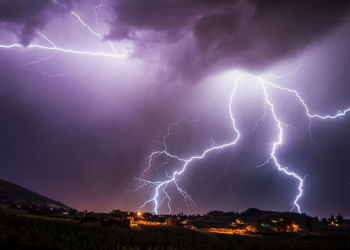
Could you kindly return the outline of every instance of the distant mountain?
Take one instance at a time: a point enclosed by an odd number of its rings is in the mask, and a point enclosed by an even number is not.
[[[2,180],[0,178],[0,203],[14,204],[39,205],[45,205],[56,208],[62,207],[63,208],[69,209],[70,207],[58,201],[56,201],[39,194],[22,187],[16,184]]]
[[[269,220],[282,220],[280,219],[287,220],[291,220],[299,224],[305,223],[306,218],[312,219],[316,219],[305,214],[301,214],[294,212],[284,212],[270,211],[266,211],[260,210],[256,208],[250,208],[240,214],[240,216],[247,218],[258,219],[258,218],[264,221]]]
[[[257,218],[263,216],[265,216],[277,213],[279,212],[266,211],[260,210],[256,208],[250,208],[245,211],[241,213],[241,216]]]

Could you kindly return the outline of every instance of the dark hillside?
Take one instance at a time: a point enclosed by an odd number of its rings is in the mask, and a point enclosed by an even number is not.
[[[70,207],[58,201],[56,201],[39,194],[22,187],[16,184],[2,180],[0,178],[0,203],[13,204],[39,205],[53,205],[64,208],[69,209]]]

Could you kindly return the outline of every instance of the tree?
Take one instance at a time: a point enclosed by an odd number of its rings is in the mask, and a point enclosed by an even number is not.
[[[77,215],[78,211],[76,209],[70,208],[68,212],[69,215]]]
[[[327,220],[326,218],[323,218],[322,221],[326,226],[328,225]]]
[[[260,217],[259,216],[257,223],[255,224],[256,230],[261,232],[262,230],[263,232],[262,222]]]
[[[257,224],[258,223],[261,227],[262,222],[260,217],[259,216]]]
[[[121,219],[127,219],[125,218],[129,215],[128,214],[127,212],[124,212],[118,209],[117,210],[113,209],[115,210],[111,210],[113,211],[111,212],[112,216],[113,217]]]
[[[305,220],[306,226],[309,230],[311,232],[312,232],[312,228],[311,217],[307,216],[306,217],[306,222]]]
[[[341,223],[344,221],[342,216],[340,213],[336,218],[338,223],[340,224]]]

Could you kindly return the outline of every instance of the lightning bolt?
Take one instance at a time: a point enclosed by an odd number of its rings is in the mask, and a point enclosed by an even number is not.
[[[43,74],[51,78],[56,77],[70,75],[80,75],[93,69],[86,69],[88,70],[84,70],[79,72],[67,72],[56,74],[50,74],[44,71],[41,71]]]
[[[101,57],[118,58],[122,58],[126,56],[127,55],[119,55],[101,52],[81,51],[77,50],[67,49],[59,47],[54,47],[46,46],[35,44],[31,44],[26,47],[20,44],[14,44],[6,45],[0,44],[0,48],[8,49],[17,48],[35,49],[39,49],[44,50],[62,52],[72,54],[81,55],[96,56]]]
[[[103,6],[103,1],[101,1],[100,5],[94,7],[93,9],[95,16],[95,20],[96,24],[97,32],[93,31],[93,30],[89,25],[85,23],[79,15],[72,11],[71,10],[71,14],[75,16],[83,26],[87,28],[92,34],[96,36],[102,41],[103,39],[100,33],[98,19],[97,9]],[[107,41],[107,42],[115,53],[120,56],[123,57],[124,57],[127,55],[127,51],[125,54],[121,54],[118,52],[110,41]]]
[[[254,131],[258,131],[256,130],[263,124],[264,120],[264,119],[267,115],[266,102],[265,102],[263,106],[264,108],[264,113],[257,121],[253,129],[252,128],[252,132]]]
[[[342,111],[340,110],[339,109],[335,115],[324,115],[314,114],[310,113],[309,109],[306,104],[305,102],[297,91],[295,90],[284,87],[279,86],[267,81],[259,79],[261,81],[265,84],[266,84],[280,90],[286,91],[294,95],[299,101],[305,109],[306,113],[306,114],[310,119],[313,118],[318,118],[324,120],[329,119],[333,119],[340,118],[346,115],[350,110],[350,108],[348,108]]]
[[[274,105],[270,102],[264,82],[262,80],[261,85],[264,93],[265,99],[266,104],[270,107],[270,110],[277,125],[279,132],[278,137],[278,141],[273,143],[272,151],[270,157],[266,162],[259,166],[260,167],[266,164],[271,160],[273,160],[279,171],[281,171],[286,174],[293,177],[298,180],[299,184],[299,192],[294,201],[294,204],[291,210],[292,211],[295,205],[295,207],[297,207],[298,212],[301,213],[300,206],[298,203],[298,201],[302,195],[303,191],[302,189],[303,185],[303,179],[296,174],[287,170],[287,168],[281,166],[277,159],[276,155],[276,151],[278,147],[282,145],[283,141],[283,135],[282,122],[278,119],[274,110]]]
[[[95,19],[97,32],[99,34],[101,33],[99,27],[98,16],[97,9],[98,9],[104,6],[103,0],[101,0],[100,5],[94,7],[93,10],[95,15]]]
[[[136,179],[141,182],[138,187],[142,187],[149,184],[155,186],[155,195],[144,203],[141,208],[151,202],[155,203],[152,211],[157,214],[160,206],[165,200],[168,200],[169,211],[171,214],[171,207],[170,205],[171,199],[166,191],[169,184],[174,183],[177,189],[184,199],[186,204],[191,206],[196,205],[190,195],[179,186],[176,181],[176,176],[179,176],[184,173],[188,165],[193,161],[198,159],[202,159],[210,152],[216,150],[220,150],[227,147],[235,145],[238,141],[240,137],[240,133],[235,124],[235,120],[232,111],[232,102],[237,90],[238,83],[241,77],[238,77],[235,82],[234,89],[230,97],[229,106],[229,112],[233,127],[237,135],[236,139],[230,143],[212,147],[204,151],[201,155],[192,157],[188,159],[182,159],[178,156],[172,154],[168,152],[168,148],[166,144],[166,139],[170,134],[170,130],[171,126],[178,125],[181,121],[171,124],[168,129],[168,133],[164,137],[164,150],[153,152],[149,157],[149,163],[147,168],[145,169],[140,178]],[[275,113],[273,104],[269,100],[264,82],[260,80],[263,90],[265,98],[264,111],[264,115],[258,120],[262,121],[265,116],[267,116],[267,110],[266,106],[269,106],[272,114],[279,130],[279,140],[273,144],[272,152],[268,160],[258,167],[260,167],[266,164],[271,160],[273,160],[278,169],[284,173],[297,179],[299,183],[299,192],[294,201],[294,206],[297,207],[298,212],[301,213],[298,201],[302,195],[303,179],[296,174],[287,170],[287,168],[283,168],[279,163],[276,156],[276,151],[278,146],[282,145],[282,139],[283,131],[282,126],[286,126],[277,117]],[[151,162],[152,156],[163,154],[176,159],[183,164],[181,171],[175,171],[171,176],[167,175],[169,179],[164,181],[154,182],[143,179],[142,177],[152,166]],[[159,203],[158,200],[161,191],[165,196]],[[232,160],[226,164],[225,168],[227,174],[227,167],[231,162]],[[256,128],[259,124],[257,121]],[[230,193],[231,191],[231,184],[230,186]]]
[[[38,63],[53,57],[57,52],[61,52],[70,54],[81,55],[95,56],[99,57],[118,58],[123,58],[127,56],[128,52],[122,54],[118,52],[110,41],[107,41],[114,53],[97,52],[89,51],[84,51],[68,49],[56,46],[52,41],[42,34],[37,33],[52,45],[50,46],[46,46],[38,44],[31,44],[25,47],[21,44],[13,43],[15,44],[0,44],[0,48],[5,49],[21,48],[30,49],[38,49],[43,50],[54,51],[54,54],[51,55],[33,62],[29,62],[21,66],[26,66]],[[97,27],[97,32],[93,31],[93,30],[89,25],[85,23],[79,15],[73,11],[69,12],[78,19],[82,26],[86,27],[92,34],[96,36],[102,41],[104,40],[101,35],[99,30],[97,9],[103,6],[103,2],[101,0],[101,4],[97,6],[93,9],[95,16]],[[59,3],[56,1],[52,1],[56,4]]]
[[[270,73],[267,75],[273,78],[278,79],[284,78],[288,76],[296,74],[302,66],[302,59],[300,59],[299,62],[299,64],[294,71],[290,72],[286,72],[285,74],[281,75],[277,75]]]
[[[185,120],[190,121],[185,118],[168,126],[168,133],[164,136],[162,144],[165,148],[161,151],[152,152],[148,159],[149,159],[147,167],[139,178],[135,178],[139,181],[137,189],[150,185],[153,187],[155,192],[153,197],[143,203],[141,208],[150,203],[154,204],[152,212],[158,213],[160,207],[167,199],[169,212],[171,213],[171,199],[166,190],[172,183],[183,197],[185,202],[188,207],[194,207],[195,203],[190,195],[177,184],[177,177],[182,175],[193,161],[204,159],[208,153],[217,150],[221,150],[227,147],[234,146],[240,138],[240,133],[235,124],[235,120],[232,111],[232,103],[233,99],[236,94],[240,76],[235,80],[234,88],[229,101],[229,113],[232,123],[233,128],[237,136],[232,142],[218,146],[213,146],[205,150],[202,154],[185,159],[169,152],[166,141],[170,134],[170,130],[172,126],[176,126]],[[286,87],[282,87],[265,80],[259,77],[257,77],[260,86],[264,97],[264,113],[257,121],[252,131],[254,131],[261,126],[266,116],[270,113],[278,130],[277,136],[277,140],[271,144],[272,146],[270,155],[266,161],[256,167],[262,167],[271,162],[275,165],[280,172],[295,179],[298,183],[297,189],[297,193],[293,201],[291,211],[296,208],[297,212],[301,213],[301,208],[299,201],[303,194],[303,188],[305,177],[303,178],[296,173],[289,170],[281,165],[278,159],[277,154],[278,148],[282,146],[284,142],[283,140],[284,128],[298,131],[297,128],[284,123],[279,119],[275,111],[275,107],[269,96],[267,88],[271,88],[278,91],[286,91],[290,94],[294,95],[299,103],[304,107],[306,115],[309,120],[309,135],[314,143],[311,134],[311,121],[313,118],[326,119],[332,119],[341,118],[349,112],[350,108],[338,112],[334,115],[326,115],[312,114],[300,94],[295,90]],[[160,181],[150,181],[143,178],[144,174],[152,168],[152,159],[160,155],[164,155],[169,158],[159,166],[162,167],[169,163],[170,159],[176,160],[181,166],[181,170],[175,171],[170,175],[166,173],[167,179]],[[227,174],[227,168],[231,161],[224,166]],[[296,71],[293,72],[294,75],[301,66],[301,60],[300,64]],[[291,74],[284,74],[286,76]]]
[[[312,138],[311,129],[311,118],[318,118],[323,120],[328,119],[332,119],[341,118],[346,115],[346,113],[350,111],[350,108],[343,110],[345,111],[338,110],[335,115],[324,115],[314,114],[310,113],[309,109],[300,94],[295,90],[289,88],[283,87],[277,85],[267,81],[260,78],[257,78],[260,83],[264,93],[265,99],[265,104],[270,105],[270,110],[278,127],[279,131],[279,140],[273,144],[272,150],[269,158],[262,164],[256,167],[261,167],[268,164],[272,159],[279,171],[281,171],[288,175],[293,177],[298,180],[299,184],[298,189],[299,191],[293,203],[292,211],[295,206],[300,214],[301,212],[300,206],[298,202],[303,193],[303,183],[305,178],[306,177],[302,178],[295,173],[287,170],[287,168],[281,166],[277,159],[276,152],[277,148],[282,145],[283,141],[283,132],[282,125],[286,126],[279,120],[274,110],[274,106],[269,99],[267,91],[266,86],[269,86],[275,89],[285,91],[295,96],[300,104],[304,107],[307,116],[309,120],[309,134],[311,139],[315,143]],[[266,115],[266,107],[265,112],[263,116],[258,121],[256,127],[261,123],[259,123]],[[301,67],[301,63],[299,68]]]
[[[155,195],[150,199],[145,202],[140,208],[144,207],[147,203],[154,202],[154,207],[152,211],[158,214],[158,210],[160,206],[164,200],[168,200],[169,211],[171,214],[170,202],[171,204],[171,199],[166,191],[168,185],[173,184],[181,195],[182,195],[185,202],[188,207],[192,207],[197,206],[189,194],[178,185],[177,181],[177,177],[181,175],[185,172],[187,167],[194,161],[202,159],[208,154],[213,151],[223,149],[235,145],[238,141],[240,137],[240,133],[235,124],[235,121],[232,110],[232,102],[237,90],[238,82],[241,77],[238,77],[235,82],[234,88],[232,93],[230,97],[229,106],[229,113],[233,128],[237,135],[235,139],[232,142],[220,145],[221,146],[213,146],[205,150],[202,154],[185,159],[179,157],[168,152],[168,147],[166,143],[167,136],[170,136],[170,128],[175,125],[178,125],[184,119],[172,124],[168,128],[168,133],[164,137],[164,150],[152,152],[149,157],[149,164],[140,177],[136,178],[140,183],[139,187],[144,186],[150,184],[155,186]],[[165,155],[170,158],[175,159],[180,163],[181,170],[175,171],[170,175],[167,174],[167,180],[157,182],[153,182],[145,179],[143,179],[143,175],[152,167],[151,162],[153,157],[161,154]],[[166,196],[159,203],[158,199],[161,192]]]
[[[47,57],[40,59],[36,61],[25,63],[27,64],[22,65],[22,67],[25,67],[30,65],[37,64],[41,62],[49,59],[55,56],[58,51],[54,51],[54,53]],[[37,34],[40,35],[40,36],[54,47],[57,48],[55,44],[45,36],[43,34],[39,33]]]

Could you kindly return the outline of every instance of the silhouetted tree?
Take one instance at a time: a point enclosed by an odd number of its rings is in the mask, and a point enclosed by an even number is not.
[[[340,224],[344,221],[342,216],[340,213],[336,218],[339,224]]]
[[[308,228],[310,232],[312,232],[312,228],[311,217],[307,216],[306,216],[305,220],[306,218],[305,224],[306,222],[306,227]]]
[[[262,222],[260,217],[259,216],[257,224],[258,223],[261,227]]]
[[[261,218],[259,216],[257,223],[256,222],[256,227],[257,231],[261,231],[259,232],[263,231],[263,228],[261,224],[262,224]]]
[[[330,219],[329,217],[329,222],[334,222],[335,219],[333,215],[331,215]]]
[[[216,210],[208,212],[207,216],[208,215],[209,216],[213,216],[218,217],[219,216],[223,216],[224,212],[223,214],[223,211],[219,211]]]
[[[153,214],[148,212],[144,213],[141,215],[145,218],[152,218],[153,216]]]
[[[69,215],[77,215],[78,211],[76,209],[70,208],[68,212]]]
[[[124,212],[118,209],[117,210],[113,209],[111,213],[112,217],[123,219],[125,219],[128,215],[128,213],[126,212]]]
[[[326,218],[323,218],[322,221],[327,227],[328,223]]]

